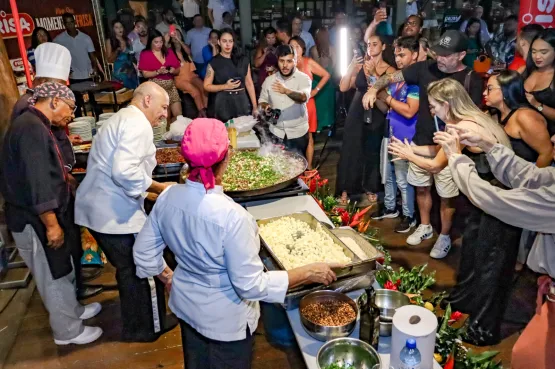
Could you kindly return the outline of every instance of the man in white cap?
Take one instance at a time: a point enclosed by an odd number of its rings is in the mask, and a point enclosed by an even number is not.
[[[35,51],[36,75],[33,86],[35,88],[47,82],[55,82],[65,85],[70,73],[71,57],[69,50],[63,46],[55,43],[47,42],[38,46]],[[70,135],[69,140],[64,128],[53,126],[52,132],[57,141],[59,147],[68,173],[69,184],[76,190],[77,183],[73,176],[69,173],[75,163],[75,157],[73,152],[72,143],[82,143],[81,138],[77,135]],[[73,261],[75,266],[76,282],[78,298],[83,299],[96,295],[102,291],[102,287],[84,287],[80,262],[83,252],[80,243],[73,245],[74,255]],[[33,95],[33,90],[28,90],[16,103],[13,109],[12,116],[12,122],[29,108],[29,100]]]

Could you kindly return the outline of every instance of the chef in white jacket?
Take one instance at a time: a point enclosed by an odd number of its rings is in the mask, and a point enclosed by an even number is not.
[[[141,279],[136,276],[136,269],[133,259],[133,247],[135,236],[141,229],[147,217],[143,207],[147,192],[159,194],[169,185],[156,182],[151,177],[156,161],[152,127],[158,125],[166,117],[170,98],[160,86],[148,81],[136,89],[131,104],[118,112],[104,123],[97,133],[88,159],[86,176],[77,191],[75,210],[75,223],[88,228],[111,263],[117,269],[116,276],[120,296],[123,327],[122,340],[129,342],[150,342],[155,340],[165,331],[176,326],[177,320],[172,324],[166,320],[165,313],[164,284],[158,279],[151,278]],[[169,267],[165,272],[170,273]]]

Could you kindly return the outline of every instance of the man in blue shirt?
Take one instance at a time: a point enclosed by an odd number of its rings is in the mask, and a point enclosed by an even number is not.
[[[193,17],[193,22],[194,28],[193,28],[187,32],[185,44],[189,46],[191,50],[191,55],[194,63],[197,70],[203,70],[204,64],[204,60],[202,55],[202,51],[205,46],[208,45],[208,41],[211,30],[210,28],[204,26],[204,21],[203,17],[199,13]]]
[[[408,183],[407,178],[409,165],[408,161],[391,158],[387,151],[387,143],[393,137],[402,141],[406,140],[410,142],[415,134],[419,105],[419,87],[415,85],[409,85],[405,82],[397,82],[389,85],[388,89],[380,94],[379,98],[389,106],[389,111],[387,116],[389,125],[382,151],[382,177],[385,183],[385,193],[384,204],[379,213],[372,219],[396,218],[400,215],[396,208],[397,187],[401,190],[403,218],[394,230],[399,233],[408,233],[416,224],[414,217],[414,204],[415,198],[414,187]],[[395,59],[398,69],[402,70],[417,61],[419,49],[419,40],[415,37],[405,36],[397,39],[394,44]]]

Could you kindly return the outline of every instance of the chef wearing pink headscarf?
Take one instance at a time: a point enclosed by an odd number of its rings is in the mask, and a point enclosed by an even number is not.
[[[164,271],[163,251],[167,244],[175,255],[178,265],[173,275],[167,278],[167,284],[171,286],[169,306],[180,320],[186,369],[204,369],[229,368],[247,369],[251,367],[253,336],[260,314],[258,301],[282,303],[288,288],[305,283],[323,283],[328,285],[337,278],[327,263],[317,263],[286,271],[264,272],[263,265],[258,255],[260,246],[257,224],[252,216],[243,208],[223,193],[222,180],[230,155],[227,131],[223,123],[214,119],[196,119],[186,129],[182,143],[182,153],[190,169],[190,173],[185,184],[172,186],[159,197],[144,227],[138,235],[133,250],[138,277],[144,278],[158,275]]]

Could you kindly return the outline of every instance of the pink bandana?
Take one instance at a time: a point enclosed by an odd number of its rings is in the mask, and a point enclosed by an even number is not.
[[[205,118],[200,118],[194,120],[187,128],[183,137],[181,147],[181,151],[183,156],[191,168],[190,178],[195,179],[200,176],[206,190],[209,190],[215,187],[215,177],[212,168],[213,165],[220,162],[224,159],[229,147],[229,141],[227,131],[225,126],[220,120]]]

